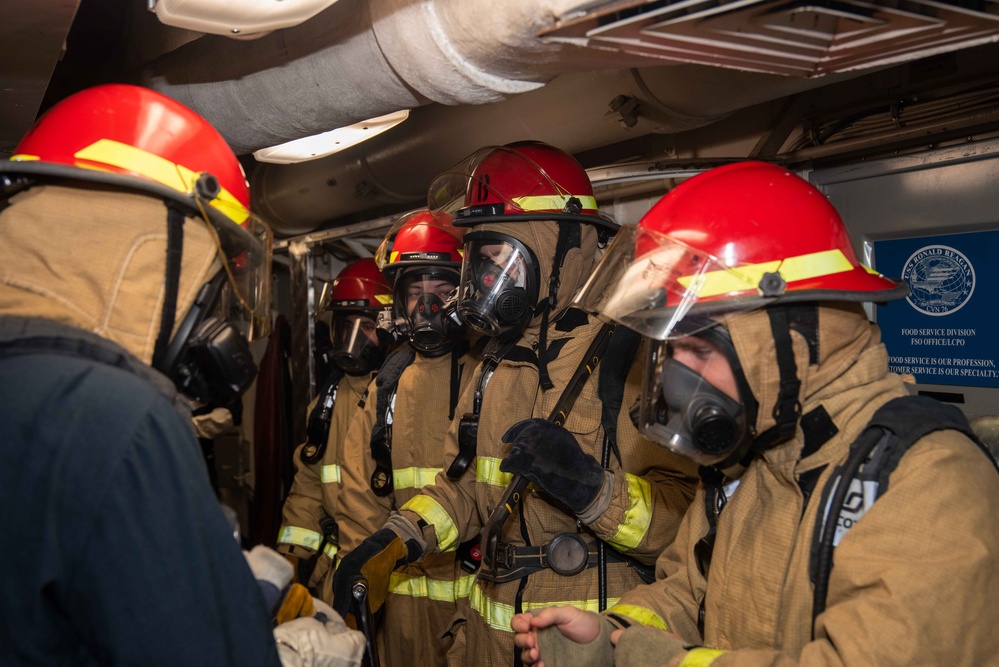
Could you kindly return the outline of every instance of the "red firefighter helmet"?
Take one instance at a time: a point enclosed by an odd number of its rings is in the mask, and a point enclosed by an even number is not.
[[[418,210],[404,216],[398,220],[382,242],[375,254],[376,261],[391,284],[395,284],[398,276],[403,270],[412,267],[436,267],[453,270],[456,278],[461,267],[463,248],[462,238],[465,230],[452,226],[447,216],[434,216],[427,210]]]
[[[442,213],[454,216],[454,225],[469,227],[480,223],[536,220],[568,220],[590,224],[612,231],[619,227],[615,222],[599,212],[590,181],[583,167],[568,153],[545,143],[533,141],[524,141],[501,146],[493,146],[482,148],[436,178],[429,188],[428,207],[436,216]]]
[[[335,311],[346,310],[368,313],[373,319],[378,312],[390,308],[392,304],[392,289],[372,258],[362,258],[351,263],[344,267],[333,282],[323,307]]]
[[[666,339],[685,315],[709,315],[796,301],[888,301],[905,297],[909,290],[904,283],[888,279],[860,263],[838,213],[819,190],[782,167],[760,162],[742,162],[713,169],[687,180],[662,198],[635,227],[621,232],[576,300],[585,306],[653,338]]]
[[[190,215],[204,219],[215,232],[230,279],[240,301],[253,316],[256,326],[250,334],[265,334],[270,316],[269,298],[270,228],[251,215],[249,190],[241,165],[223,137],[201,116],[180,103],[153,90],[126,84],[106,84],[83,90],[59,102],[39,119],[17,146],[10,161],[0,162],[0,174],[29,183],[48,180],[82,181],[138,192],[184,205]]]

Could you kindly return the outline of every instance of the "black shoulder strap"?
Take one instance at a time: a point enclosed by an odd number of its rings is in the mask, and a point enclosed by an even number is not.
[[[345,374],[343,370],[338,367],[334,367],[327,377],[320,392],[319,399],[309,415],[307,423],[307,440],[300,453],[300,458],[303,463],[312,464],[319,462],[323,457],[325,453],[338,386]]]
[[[371,488],[376,495],[383,496],[390,494],[393,490],[391,452],[391,428],[387,421],[387,412],[402,373],[415,359],[415,352],[411,346],[407,345],[398,348],[387,358],[379,371],[376,381],[376,420],[372,430],[369,442],[371,454],[375,464],[375,470],[371,477]]]
[[[621,457],[617,442],[617,425],[624,394],[626,380],[641,341],[640,334],[625,327],[617,327],[611,337],[604,355],[598,380],[598,397],[601,402],[601,421],[605,434],[606,441],[620,463]],[[601,464],[606,468],[609,464],[609,460],[604,460]]]
[[[999,471],[999,466],[988,449],[975,434],[963,413],[955,407],[924,396],[903,396],[890,400],[877,410],[862,433],[852,445],[846,462],[834,471],[824,489],[815,527],[811,555],[811,570],[814,583],[812,627],[814,634],[815,619],[824,611],[829,579],[833,564],[832,553],[839,541],[887,489],[889,477],[910,447],[928,434],[942,430],[956,430],[967,436],[985,453],[992,465]]]

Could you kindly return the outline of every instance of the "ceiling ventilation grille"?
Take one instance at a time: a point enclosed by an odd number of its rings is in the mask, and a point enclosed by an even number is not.
[[[801,1],[747,0],[683,0],[647,2],[622,0],[590,4],[559,22],[542,36],[595,48],[647,55],[675,62],[706,64],[742,70],[808,77],[896,63],[999,40],[999,2],[992,0],[945,2],[926,0],[899,0],[885,4],[849,0]]]

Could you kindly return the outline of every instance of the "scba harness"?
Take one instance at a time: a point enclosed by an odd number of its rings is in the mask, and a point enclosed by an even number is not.
[[[810,578],[813,583],[813,602],[812,625],[814,635],[815,620],[825,609],[829,581],[833,565],[833,551],[847,533],[888,489],[890,475],[896,469],[904,454],[917,442],[931,433],[943,430],[955,430],[965,435],[983,451],[994,468],[999,472],[999,464],[974,432],[963,413],[957,408],[924,396],[903,396],[890,400],[878,409],[859,436],[851,445],[847,460],[835,469],[822,491],[821,502],[824,509],[818,513],[812,539],[810,558]],[[706,577],[718,519],[726,501],[726,495],[722,477],[717,471],[702,469],[701,473],[705,483],[706,511],[710,528],[708,534],[695,545],[695,556]],[[809,428],[827,430],[825,440],[836,430],[824,411],[820,408],[802,417],[802,428],[807,432]],[[705,601],[701,600],[698,624],[703,635]],[[817,480],[821,468],[808,474]]]

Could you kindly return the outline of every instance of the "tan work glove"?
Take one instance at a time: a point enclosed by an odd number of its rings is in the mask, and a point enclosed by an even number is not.
[[[365,639],[361,633],[348,628],[341,617],[322,601],[312,598],[311,603],[315,610],[315,617],[300,617],[278,625],[274,630],[274,635],[283,667],[359,667],[363,659],[365,648]]]

